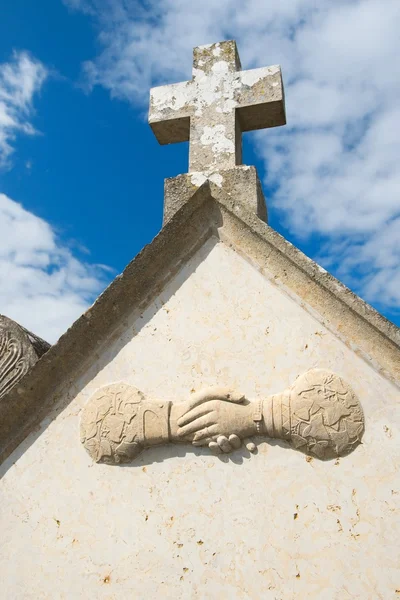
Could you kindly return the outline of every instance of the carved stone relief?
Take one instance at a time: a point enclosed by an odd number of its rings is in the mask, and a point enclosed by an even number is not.
[[[6,394],[28,371],[37,361],[42,354],[49,349],[50,345],[40,338],[29,332],[12,320],[0,315],[0,398]]]
[[[0,335],[0,396],[8,392],[13,386],[28,370],[30,366],[29,361],[23,359],[23,350],[21,341],[15,337],[8,331],[3,331]]]
[[[130,462],[146,447],[170,443],[190,443],[196,446],[207,446],[215,453],[230,452],[245,443],[250,451],[254,451],[256,445],[248,438],[260,436],[285,440],[293,447],[321,459],[328,459],[348,454],[360,443],[364,427],[364,418],[360,403],[348,384],[337,375],[327,370],[313,369],[297,378],[294,384],[284,392],[251,402],[240,394],[224,388],[211,388],[192,395],[188,400],[176,403],[146,399],[144,394],[133,387],[123,383],[109,385],[97,391],[83,410],[81,421],[81,441],[95,462],[118,463]]]

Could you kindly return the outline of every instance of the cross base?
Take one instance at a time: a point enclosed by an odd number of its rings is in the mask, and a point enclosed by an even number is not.
[[[171,219],[174,215],[197,191],[205,182],[210,181],[217,200],[219,193],[229,197],[239,206],[255,214],[263,221],[267,223],[267,211],[265,199],[256,168],[252,166],[241,165],[230,169],[220,170],[210,174],[206,174],[202,172],[194,172],[167,179],[164,183],[164,205],[163,226]]]

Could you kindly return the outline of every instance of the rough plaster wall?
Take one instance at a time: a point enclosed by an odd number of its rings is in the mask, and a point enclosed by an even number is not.
[[[399,526],[399,392],[315,319],[226,245],[210,240],[142,315],[134,315],[121,334],[99,354],[91,368],[65,394],[39,431],[32,434],[1,467],[5,474],[0,487],[2,599],[136,598],[171,598],[296,599],[397,598],[400,587]],[[336,462],[307,461],[305,456],[279,443],[261,443],[254,457],[243,451],[222,459],[186,446],[148,450],[133,466],[115,467],[93,464],[79,443],[79,412],[97,387],[123,379],[151,396],[179,400],[205,385],[228,384],[252,397],[282,391],[297,375],[314,366],[332,368],[351,384],[363,404],[366,420],[364,443],[351,455]]]

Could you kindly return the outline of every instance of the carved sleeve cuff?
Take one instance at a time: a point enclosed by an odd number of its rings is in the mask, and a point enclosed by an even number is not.
[[[261,434],[265,433],[265,430],[263,418],[263,401],[264,400],[260,399],[255,402],[255,403],[252,417],[256,427],[256,431],[257,435],[261,435]]]
[[[141,425],[142,429],[140,433],[145,447],[153,445],[158,445],[169,442],[170,438],[169,423],[169,418],[171,402],[167,401],[162,402],[145,402],[141,407]]]
[[[290,398],[286,393],[269,396],[263,403],[263,414],[264,434],[271,438],[287,439],[290,435],[290,429],[289,400]]]

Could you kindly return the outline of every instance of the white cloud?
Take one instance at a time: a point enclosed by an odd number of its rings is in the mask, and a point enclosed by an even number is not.
[[[15,320],[50,342],[54,342],[88,306],[105,284],[105,268],[81,262],[58,238],[49,224],[26,210],[19,204],[0,192],[0,312]],[[18,133],[31,134],[36,133],[31,121],[34,111],[33,102],[48,74],[44,65],[24,52],[14,53],[11,62],[0,64],[0,167],[9,167],[14,141]]]
[[[104,267],[89,264],[78,260],[68,248],[60,242],[51,226],[45,221],[25,210],[22,206],[0,192],[0,288],[0,312],[17,321],[27,328],[50,342],[54,342],[89,305],[99,292],[104,288],[106,271]]]
[[[11,62],[0,64],[0,167],[8,166],[9,158],[13,151],[13,143],[16,136],[20,132],[31,135],[36,133],[31,121],[33,113],[33,99],[35,94],[39,92],[48,74],[43,64],[29,56],[26,52],[14,52]]]
[[[135,0],[64,0],[70,7],[83,9],[96,19],[102,51],[94,61],[85,63],[86,73],[93,85],[100,84],[109,89],[112,95],[146,106],[150,85],[188,79],[191,75],[191,52],[193,46],[233,38],[237,40],[244,68],[281,63],[286,89],[288,123],[287,127],[255,134],[253,138],[266,168],[266,182],[274,191],[270,202],[299,243],[313,235],[322,240],[319,256],[323,263],[365,297],[382,308],[399,306],[400,300],[399,233],[400,148],[398,99],[400,95],[400,80],[397,67],[400,45],[398,30],[400,7],[398,0],[319,0],[281,0],[277,2],[262,0],[205,0],[198,2],[183,0],[149,0],[145,5]]]

